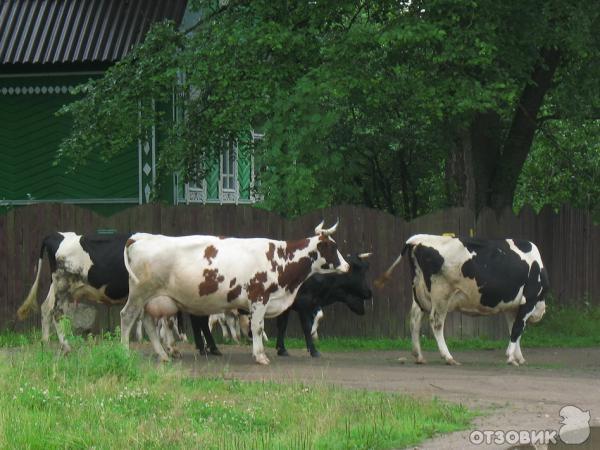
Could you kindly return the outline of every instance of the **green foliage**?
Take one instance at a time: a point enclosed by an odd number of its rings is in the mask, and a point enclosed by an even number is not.
[[[141,46],[109,71],[102,80],[89,82],[79,91],[86,96],[62,110],[75,116],[74,134],[61,146],[61,155],[78,163],[93,151],[108,156],[130,148],[155,123],[166,137],[159,152],[160,165],[169,170],[182,170],[188,178],[205,175],[208,162],[227,140],[251,128],[266,132],[255,153],[266,208],[291,216],[334,203],[357,203],[412,217],[449,204],[453,182],[445,165],[457,147],[457,137],[481,113],[493,112],[499,124],[494,133],[500,138],[506,136],[521,108],[519,101],[546,49],[557,49],[561,61],[548,96],[548,112],[565,118],[582,117],[597,112],[598,82],[597,34],[592,31],[599,12],[591,0],[506,2],[488,0],[380,1],[375,2],[229,1],[198,0],[191,3],[204,13],[192,33],[177,32],[167,25],[154,26]],[[168,103],[175,88],[176,106],[186,117],[173,125],[170,115],[157,112],[149,101]],[[512,150],[501,148],[495,159]]]
[[[515,208],[518,210],[527,203],[539,211],[544,205],[549,205],[556,209],[566,203],[582,209],[591,211],[596,221],[600,221],[600,139],[600,120],[578,122],[558,120],[543,125],[530,155],[524,166],[515,197]]]
[[[414,399],[404,395],[342,389],[320,384],[307,385],[295,383],[245,382],[215,378],[192,378],[176,367],[159,366],[132,356],[138,374],[132,378],[127,371],[90,372],[85,367],[102,358],[111,358],[119,354],[121,345],[112,335],[97,342],[85,341],[75,354],[59,358],[52,352],[31,347],[0,354],[0,448],[180,448],[234,449],[307,448],[387,448],[414,445],[435,434],[467,428],[475,414],[464,407],[435,400]],[[103,348],[98,354],[94,347]]]

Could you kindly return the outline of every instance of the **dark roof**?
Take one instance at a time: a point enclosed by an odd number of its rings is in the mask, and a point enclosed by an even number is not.
[[[131,48],[142,40],[152,23],[168,19],[172,20],[179,26],[186,7],[187,0],[1,0],[0,5],[0,64],[56,64],[67,63],[114,62],[124,57]]]

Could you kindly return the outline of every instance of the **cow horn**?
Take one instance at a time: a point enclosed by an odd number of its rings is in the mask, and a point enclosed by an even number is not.
[[[372,252],[367,252],[369,253],[362,253],[358,255],[358,258],[363,259],[369,258],[372,254]]]
[[[334,234],[338,226],[339,222],[339,218],[338,218],[335,224],[335,225],[328,229],[324,230],[322,230],[322,233],[328,236]]]
[[[315,235],[319,235],[322,231],[323,226],[324,224],[324,220],[318,225],[317,226],[314,231],[315,233]]]

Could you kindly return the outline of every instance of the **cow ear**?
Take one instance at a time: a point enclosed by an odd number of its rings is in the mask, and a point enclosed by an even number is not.
[[[362,253],[358,255],[358,258],[362,259],[366,259],[370,257],[372,254],[372,252],[367,252],[369,253]]]
[[[319,235],[322,231],[324,223],[324,219],[319,225],[318,224],[314,231],[315,233],[315,235]]]
[[[338,226],[339,222],[339,217],[338,219],[335,224],[335,225],[328,229],[324,230],[322,230],[322,233],[327,236],[334,234]]]

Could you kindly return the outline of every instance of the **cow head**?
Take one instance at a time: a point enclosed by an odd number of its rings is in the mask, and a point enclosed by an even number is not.
[[[314,258],[313,267],[317,273],[329,273],[333,272],[344,273],[349,271],[350,267],[339,252],[336,242],[330,236],[336,231],[339,221],[334,226],[328,229],[323,229],[323,221],[315,229],[315,236],[313,239],[317,239],[316,246],[316,255],[311,256]]]
[[[350,310],[359,315],[365,315],[365,300],[372,298],[372,292],[367,281],[366,275],[369,268],[368,258],[372,253],[363,253],[359,254],[348,255],[347,260],[350,266],[349,272],[343,277],[342,288],[345,294],[341,301],[347,305]]]

